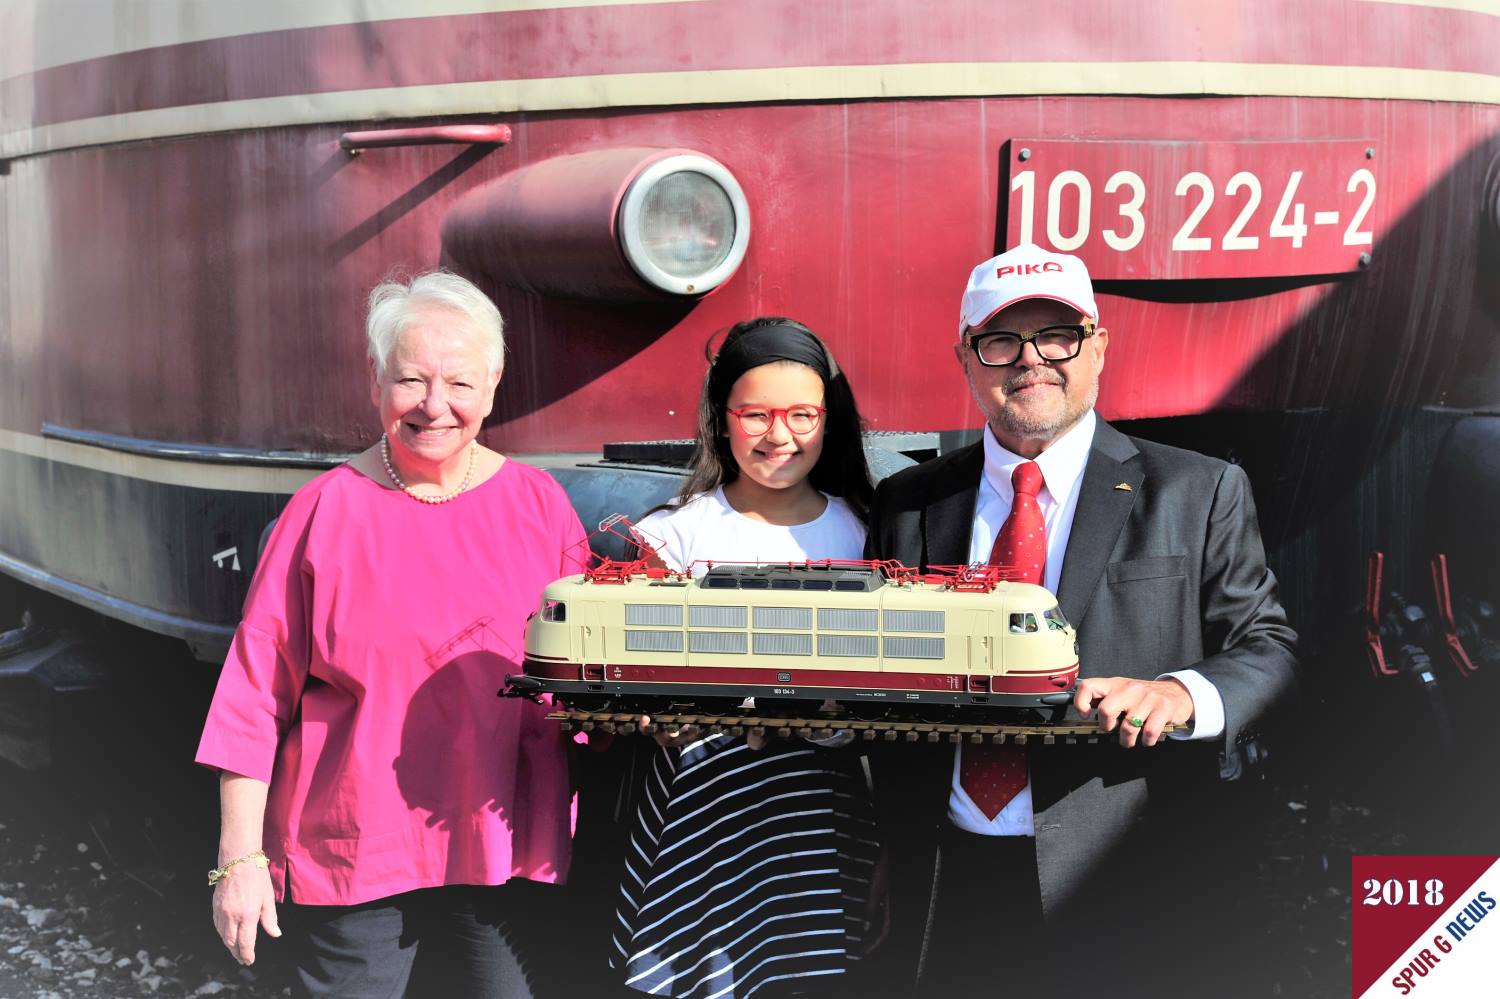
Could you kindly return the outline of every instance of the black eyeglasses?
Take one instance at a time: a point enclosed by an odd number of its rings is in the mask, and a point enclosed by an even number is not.
[[[1065,361],[1075,357],[1080,353],[1084,339],[1095,335],[1096,329],[1093,324],[1059,324],[1045,327],[1030,333],[1017,333],[1004,331],[971,333],[967,335],[968,346],[972,349],[983,366],[998,367],[1009,366],[1019,359],[1026,343],[1031,342],[1041,358],[1048,361]]]

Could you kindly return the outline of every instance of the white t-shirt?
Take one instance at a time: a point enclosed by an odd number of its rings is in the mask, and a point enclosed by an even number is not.
[[[651,514],[636,525],[654,545],[659,541],[662,560],[677,572],[696,562],[799,562],[824,559],[862,559],[866,529],[842,498],[824,495],[828,501],[823,513],[813,521],[793,526],[771,525],[742,515],[729,504],[721,487],[702,493],[675,508]],[[708,567],[701,564],[691,566],[694,575],[702,575]]]

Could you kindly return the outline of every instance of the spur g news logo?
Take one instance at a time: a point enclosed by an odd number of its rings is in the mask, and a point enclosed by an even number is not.
[[[1495,993],[1493,984],[1500,969],[1500,947],[1495,946],[1500,922],[1487,919],[1500,904],[1500,858],[1465,856],[1432,857],[1358,856],[1353,859],[1352,880],[1352,995],[1358,999],[1446,999]]]
[[[1000,266],[996,274],[997,278],[1003,278],[1009,274],[1020,276],[1052,272],[1061,273],[1064,269],[1061,264],[1055,261],[1049,261],[1041,264],[1031,263]]]

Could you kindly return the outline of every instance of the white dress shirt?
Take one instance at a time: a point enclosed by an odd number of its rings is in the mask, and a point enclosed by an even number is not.
[[[1098,419],[1091,409],[1081,420],[1035,459],[1043,474],[1045,485],[1037,496],[1046,529],[1047,555],[1043,584],[1052,593],[1057,592],[1080,489]],[[1011,509],[1015,493],[1010,477],[1017,466],[1027,460],[1003,447],[987,425],[983,437],[984,463],[971,533],[969,563],[987,563],[996,537]],[[962,788],[959,780],[962,744],[956,748],[948,812],[950,821],[960,829],[982,835],[1034,835],[1031,788],[1029,783],[992,819],[987,818]],[[1191,730],[1171,733],[1171,739],[1210,739],[1222,734],[1224,726],[1222,698],[1213,684],[1193,669],[1164,673],[1158,679],[1172,677],[1186,685],[1194,703],[1194,721]]]

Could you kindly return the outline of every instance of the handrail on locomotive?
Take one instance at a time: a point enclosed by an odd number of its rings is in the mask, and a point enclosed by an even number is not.
[[[702,559],[693,561],[681,571],[672,569],[659,557],[663,542],[643,531],[627,515],[616,513],[600,522],[598,529],[568,552],[566,557],[580,568],[583,576],[591,583],[618,584],[637,577],[653,580],[685,580],[693,577],[695,567],[702,566],[705,570],[734,566],[799,569],[847,569],[879,572],[887,582],[897,585],[919,583],[960,592],[992,592],[999,583],[1021,580],[1023,574],[1012,566],[981,564],[932,565],[924,569],[907,565],[896,559],[821,559],[798,562],[767,562]],[[623,560],[595,554],[592,545],[600,535],[609,535],[619,539],[639,553],[636,558]],[[579,548],[587,554],[581,558],[576,552]]]

